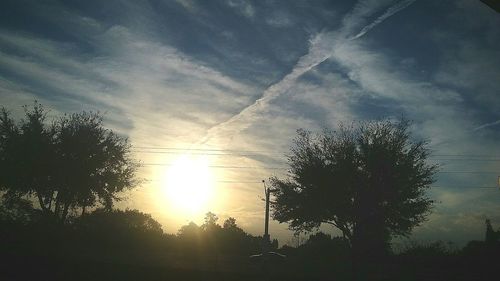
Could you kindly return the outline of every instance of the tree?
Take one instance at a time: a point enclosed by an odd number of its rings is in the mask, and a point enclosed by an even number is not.
[[[35,103],[31,110],[24,106],[26,120],[25,118],[18,124],[10,117],[10,113],[3,107],[1,111],[0,124],[0,189],[6,191],[4,195],[7,204],[10,201],[16,201],[23,196],[34,194],[41,208],[45,211],[49,198],[53,194],[54,179],[50,174],[57,168],[54,166],[55,152],[54,140],[55,134],[54,126],[50,126],[45,125],[46,115],[47,113],[40,104]]]
[[[108,210],[111,210],[114,201],[119,199],[116,194],[133,186],[137,183],[134,177],[137,165],[130,157],[130,146],[125,138],[119,136],[102,126],[102,116],[96,113],[81,112],[69,115],[60,119],[56,127],[57,138],[56,142],[59,164],[58,175],[60,192],[57,196],[63,206],[61,217],[66,218],[68,207],[81,207],[84,214],[86,207],[94,207],[98,202]],[[59,205],[56,199],[56,211]]]
[[[340,230],[351,246],[355,256],[364,253],[380,253],[388,250],[391,236],[408,235],[414,227],[423,222],[431,209],[433,201],[426,197],[425,192],[432,182],[437,167],[426,162],[430,152],[425,141],[414,141],[409,133],[409,122],[403,119],[397,122],[387,121],[362,123],[358,126],[340,126],[338,131],[326,131],[318,136],[304,130],[299,130],[288,157],[289,175],[286,179],[271,178],[272,187],[276,190],[275,199],[272,204],[273,218],[281,222],[288,222],[294,231],[311,230],[318,227],[323,223],[332,225]]]
[[[488,219],[485,220],[486,227],[485,238],[485,242],[489,244],[493,244],[497,242],[500,238],[500,230],[498,231],[494,231],[490,220]]]
[[[91,213],[75,220],[75,227],[82,230],[101,237],[110,237],[110,239],[116,239],[117,236],[138,235],[142,235],[146,234],[160,236],[158,235],[164,234],[160,223],[153,219],[150,214],[143,213],[137,210],[116,210],[110,211],[103,209],[97,209]]]
[[[240,254],[249,255],[259,250],[261,246],[262,237],[256,237],[247,233],[238,226],[235,218],[230,217],[225,220],[222,227],[217,223],[218,219],[217,215],[211,212],[206,212],[203,225],[199,226],[192,222],[181,227],[178,232],[177,237],[181,248],[184,252],[189,251],[198,251],[198,253],[210,253],[210,256],[217,258],[220,253]],[[273,241],[273,245],[277,248],[277,241]]]
[[[235,233],[244,233],[244,231],[237,225],[236,220],[236,219],[232,217],[228,217],[224,222],[223,224],[223,228],[226,232]]]
[[[47,111],[36,101],[32,109],[25,107],[25,118],[17,124],[11,117],[9,112],[3,107],[0,113],[0,190],[6,191],[4,197],[8,200],[19,198],[34,198],[43,212],[52,214],[61,221],[65,221],[70,210],[81,209],[82,215],[88,207],[103,206],[110,211],[114,201],[119,200],[118,193],[136,185],[135,173],[138,165],[130,156],[130,146],[126,139],[103,127],[103,118],[97,113],[85,112],[62,116],[50,125],[46,124]]]
[[[201,227],[204,231],[211,231],[216,228],[220,228],[221,227],[217,224],[218,218],[219,217],[215,214],[211,212],[208,212],[205,214],[204,223]]]

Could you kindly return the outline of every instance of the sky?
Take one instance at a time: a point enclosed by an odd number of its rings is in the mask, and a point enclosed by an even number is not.
[[[500,14],[477,0],[438,1],[425,0],[291,1],[264,0],[260,1],[236,0],[39,1],[3,0],[0,12],[0,103],[18,117],[22,116],[22,106],[37,100],[49,108],[52,117],[69,112],[98,111],[104,114],[105,126],[128,138],[133,147],[134,157],[143,163],[138,174],[145,182],[125,196],[119,207],[137,209],[150,214],[161,223],[166,232],[176,233],[179,227],[192,220],[201,225],[204,211],[213,211],[223,220],[231,215],[244,230],[262,235],[264,210],[262,180],[273,176],[284,177],[286,173],[286,154],[298,128],[319,132],[325,128],[334,129],[340,123],[397,118],[403,115],[413,121],[412,132],[416,138],[428,140],[433,154],[429,161],[442,166],[428,195],[437,203],[428,221],[414,230],[411,239],[452,241],[459,244],[484,238],[484,219],[490,218],[495,229],[500,227],[500,191],[497,184],[500,173],[500,49]],[[182,195],[172,187],[190,184],[207,184],[207,193],[199,192],[200,200],[189,206],[182,205]],[[271,222],[270,233],[282,243],[290,242],[292,235],[286,225]],[[189,173],[183,167],[199,167]]]

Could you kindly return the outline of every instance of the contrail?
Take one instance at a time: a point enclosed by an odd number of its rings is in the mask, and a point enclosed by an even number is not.
[[[334,37],[342,32],[322,32],[315,37],[311,42],[309,52],[300,58],[290,73],[289,73],[282,79],[265,90],[260,98],[227,120],[210,128],[204,138],[200,140],[197,144],[204,144],[214,136],[221,132],[221,131],[245,118],[250,118],[254,116],[271,101],[290,89],[297,79],[302,75],[328,59],[333,53],[336,42]],[[380,16],[376,20],[362,28],[362,30],[348,40],[352,40],[360,38],[376,26],[388,18],[412,4],[415,0],[404,0],[390,7]],[[233,135],[249,126],[249,124],[240,123],[237,127],[231,129]],[[345,40],[346,39],[338,38],[337,39]]]
[[[466,131],[466,136],[464,136],[457,138],[455,137],[451,138],[447,138],[433,145],[435,147],[445,144],[456,142],[469,136],[470,136],[470,134],[482,129],[497,125],[500,125],[500,120],[498,120],[493,122],[492,122],[481,125],[474,128],[470,130]]]
[[[258,99],[252,104],[246,107],[226,121],[220,123],[209,129],[206,136],[197,143],[200,144],[204,144],[211,138],[226,127],[239,121],[243,118],[253,117],[259,110],[263,108],[271,101],[283,93],[287,91],[300,76],[326,60],[330,57],[330,54],[325,55],[323,51],[313,47],[310,52],[299,59],[293,70],[282,79],[265,90],[260,98]],[[233,133],[237,133],[249,126],[242,124],[237,128],[233,128]]]
[[[400,2],[389,8],[385,11],[385,13],[380,16],[374,21],[370,24],[364,27],[360,32],[350,39],[350,40],[354,40],[360,38],[376,26],[381,23],[386,19],[391,16],[404,9],[417,0],[406,0]]]
[[[500,124],[500,120],[499,120],[489,123],[484,124],[477,127],[472,130],[472,131],[476,131],[489,127],[493,126],[498,125]]]

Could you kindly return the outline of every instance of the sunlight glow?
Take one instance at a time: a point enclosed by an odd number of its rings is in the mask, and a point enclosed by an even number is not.
[[[171,209],[182,213],[185,215],[197,215],[201,212],[203,212],[214,196],[214,183],[213,176],[210,169],[208,159],[203,157],[195,157],[191,155],[182,155],[174,160],[171,166],[167,169],[162,178],[161,188]]]

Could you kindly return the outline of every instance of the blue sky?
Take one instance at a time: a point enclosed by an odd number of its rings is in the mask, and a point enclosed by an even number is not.
[[[483,239],[485,217],[492,219],[494,227],[500,227],[500,193],[498,189],[478,188],[495,186],[500,172],[500,110],[500,28],[500,15],[479,1],[471,0],[447,1],[413,0],[305,1],[188,0],[166,1],[7,1],[0,11],[0,103],[18,116],[22,114],[21,104],[31,104],[34,98],[51,108],[53,117],[62,112],[95,110],[105,113],[106,125],[128,138],[135,147],[156,148],[195,148],[232,150],[226,156],[207,155],[212,166],[222,166],[214,170],[220,202],[209,207],[223,218],[233,215],[245,229],[258,235],[262,230],[262,188],[257,182],[272,175],[283,176],[283,170],[265,168],[285,165],[283,157],[298,127],[320,132],[321,128],[334,128],[340,122],[399,117],[403,114],[414,121],[413,132],[417,137],[428,139],[435,156],[431,159],[443,166],[429,195],[439,202],[428,222],[415,230],[414,238],[451,240],[459,243],[472,239]],[[158,200],[158,175],[164,173],[165,167],[144,165],[140,175],[151,181],[131,193],[121,206],[139,209],[152,214],[168,232],[176,232],[178,227],[189,220],[201,221],[199,216],[178,218],[173,210],[166,211],[165,201]],[[164,163],[175,160],[176,153],[150,153],[151,149],[137,149],[135,153],[145,164]],[[273,223],[271,231],[284,242],[290,237],[285,226]],[[226,166],[243,166],[249,169],[231,169]]]

